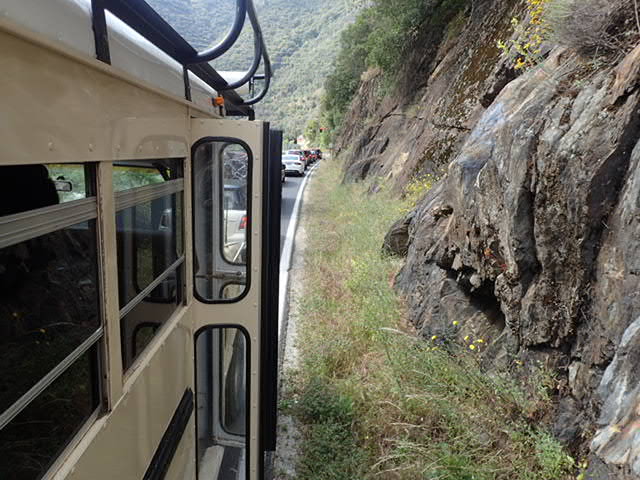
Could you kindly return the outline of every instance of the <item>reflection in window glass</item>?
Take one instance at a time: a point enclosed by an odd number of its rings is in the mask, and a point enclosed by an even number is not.
[[[182,192],[180,192],[131,207],[118,212],[116,216],[118,253],[120,304],[121,308],[131,301],[155,279],[171,266],[183,254],[182,233],[178,242],[177,231],[182,232]]]
[[[224,286],[221,296],[222,299],[231,299],[236,298],[242,294],[245,288],[244,284],[238,284],[232,283]]]
[[[96,377],[97,353],[95,347],[79,359],[7,425],[0,432],[0,478],[10,480],[35,480],[41,478],[52,462],[91,414],[95,411],[99,403],[99,393],[96,387]]]
[[[114,191],[117,192],[150,185],[160,184],[164,182],[182,177],[182,161],[171,159],[161,159],[157,160],[131,161],[114,163],[113,172]]]
[[[17,244],[0,250],[0,413],[7,408],[100,327],[97,281],[97,266],[95,221],[93,220]]]
[[[91,193],[88,187],[90,183],[86,177],[86,167],[82,164],[51,164],[47,166],[50,178],[53,181],[57,191],[60,203],[76,200],[79,200],[91,195]]]
[[[219,373],[223,387],[221,415],[220,420],[225,431],[233,435],[244,436],[246,428],[246,351],[244,335],[238,329],[221,329],[221,344],[222,356]]]
[[[222,149],[223,165],[222,230],[223,256],[226,261],[233,264],[246,265],[246,242],[248,218],[247,192],[248,182],[248,154],[242,146],[234,144],[228,144]]]
[[[2,179],[2,187],[0,191],[0,216],[10,215],[55,205],[62,203],[85,198],[91,194],[89,190],[91,184],[86,177],[86,169],[90,168],[80,164],[50,165],[37,164],[32,165],[0,166],[0,179]]]
[[[209,301],[232,300],[241,296],[247,288],[248,230],[250,229],[249,200],[250,153],[242,145],[230,142],[213,141],[200,144],[194,152],[194,209],[195,221],[194,225],[195,261],[195,286],[197,294],[202,298]],[[231,283],[243,287],[238,290],[226,289],[226,285]]]

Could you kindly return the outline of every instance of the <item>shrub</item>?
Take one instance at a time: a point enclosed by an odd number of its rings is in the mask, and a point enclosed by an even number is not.
[[[511,22],[514,29],[514,33],[513,38],[507,41],[499,41],[498,46],[502,51],[514,61],[513,66],[515,70],[521,70],[535,66],[543,60],[542,49],[542,45],[550,39],[552,30],[548,20],[548,12],[550,4],[554,0],[526,0],[527,8],[527,19],[523,21],[516,17],[513,18]]]
[[[608,54],[623,51],[628,41],[628,37],[636,34],[636,13],[633,0],[554,0],[550,6],[548,16],[554,35],[554,39],[557,43],[571,48],[586,56],[597,54]]]

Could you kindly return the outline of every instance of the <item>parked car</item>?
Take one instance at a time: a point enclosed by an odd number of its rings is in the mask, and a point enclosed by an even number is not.
[[[316,149],[311,151],[315,153],[317,160],[318,160],[322,159],[322,151],[320,149]]]
[[[297,155],[304,164],[305,168],[305,169],[309,166],[307,158],[302,150],[289,150],[285,152],[285,155]]]
[[[286,168],[285,164],[281,162],[281,182],[283,183],[285,182],[286,172]]]
[[[304,150],[302,151],[309,165],[313,164],[313,159],[311,155],[311,151],[309,150]]]
[[[295,174],[299,176],[303,176],[305,171],[306,166],[304,159],[300,155],[292,154],[286,154],[282,156],[282,162],[285,167],[285,174]]]

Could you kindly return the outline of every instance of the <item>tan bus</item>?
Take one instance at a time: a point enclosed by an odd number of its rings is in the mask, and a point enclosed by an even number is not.
[[[263,479],[266,459],[275,446],[277,317],[281,135],[254,118],[252,106],[265,96],[271,75],[269,60],[251,0],[237,0],[233,26],[221,43],[202,53],[197,51],[143,0],[0,0],[0,480],[66,479],[70,480]],[[256,59],[246,73],[217,72],[208,62],[225,53],[249,23],[254,31]]]

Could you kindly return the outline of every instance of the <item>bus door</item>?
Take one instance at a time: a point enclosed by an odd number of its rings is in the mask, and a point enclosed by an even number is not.
[[[195,338],[196,407],[198,478],[202,480],[257,480],[263,478],[265,452],[275,446],[275,386],[277,382],[277,299],[278,291],[277,270],[272,259],[279,254],[279,227],[269,219],[275,210],[279,216],[280,183],[280,162],[270,161],[271,152],[282,147],[273,145],[268,123],[230,120],[192,119],[192,128],[195,140],[192,148],[193,274]]]

